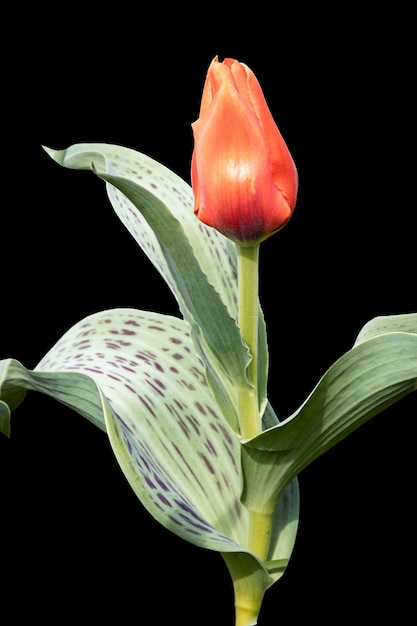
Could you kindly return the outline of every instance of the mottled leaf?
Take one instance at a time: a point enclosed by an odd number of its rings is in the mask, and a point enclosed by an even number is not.
[[[115,447],[119,462],[141,499],[154,516],[171,529],[190,534],[191,521],[198,510],[198,522],[194,519],[197,542],[203,546],[211,526],[237,541],[242,540],[245,513],[239,501],[242,484],[239,441],[220,414],[206,381],[202,362],[194,353],[187,323],[174,317],[132,310],[117,309],[96,314],[83,320],[67,332],[37,366],[34,373],[58,372],[59,384],[66,372],[87,374],[96,384],[111,409],[106,415],[106,428]],[[78,389],[80,382],[69,377],[67,385]],[[181,523],[181,519],[188,516],[190,524]]]
[[[0,424],[8,435],[9,401],[12,409],[19,405],[28,389],[44,393],[69,406],[107,432],[118,462],[139,499],[154,517],[167,528],[191,543],[229,555],[228,562],[252,572],[256,580],[262,580],[264,590],[281,576],[290,557],[294,542],[298,516],[298,489],[295,481],[283,496],[275,514],[268,566],[245,548],[248,531],[248,511],[240,500],[243,484],[240,440],[222,417],[206,382],[202,362],[194,353],[187,323],[174,317],[128,309],[115,309],[90,315],[70,329],[45,356],[34,370],[29,370],[13,359],[0,361]]]
[[[238,426],[235,399],[235,385],[247,385],[246,372],[250,357],[236,324],[237,312],[237,287],[236,250],[234,244],[214,230],[201,223],[193,214],[193,197],[191,187],[170,170],[146,156],[127,148],[106,144],[80,144],[61,151],[47,150],[51,157],[65,167],[76,169],[91,169],[107,182],[107,191],[115,212],[167,282],[176,297],[183,315],[190,325],[196,346],[207,366],[207,377],[219,404],[236,430]],[[259,363],[258,384],[261,409],[265,409],[268,363],[268,355],[265,326],[262,314],[259,309]]]
[[[193,195],[191,187],[174,172],[146,155],[122,146],[101,143],[99,144],[77,144],[62,150],[44,149],[58,163],[67,168],[81,170],[92,170],[92,166],[129,181],[147,191],[169,208],[170,212],[184,228],[184,236],[193,249],[194,254],[202,270],[219,295],[233,318],[237,318],[238,293],[237,288],[237,258],[234,244],[214,229],[207,227],[193,215]],[[173,293],[177,292],[176,280],[161,249],[157,233],[134,204],[129,201],[123,193],[111,185],[107,185],[107,192],[114,210],[124,225],[172,289]]]

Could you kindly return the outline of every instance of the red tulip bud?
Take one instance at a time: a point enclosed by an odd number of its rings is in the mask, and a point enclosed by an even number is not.
[[[295,207],[298,185],[297,171],[289,151],[273,119],[254,73],[245,65],[233,59],[225,59],[221,64],[216,56],[209,67],[203,91],[199,119],[192,124],[195,144],[192,161],[191,177],[195,200],[194,212],[202,222],[213,227],[240,245],[254,246],[286,225]]]

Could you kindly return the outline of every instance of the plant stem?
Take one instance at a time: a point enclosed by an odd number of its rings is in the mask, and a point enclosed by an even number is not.
[[[253,437],[261,431],[261,422],[259,414],[259,408],[257,387],[258,365],[257,361],[258,345],[258,299],[259,277],[258,271],[259,265],[259,244],[252,247],[237,246],[239,295],[239,324],[243,338],[248,346],[252,357],[248,368],[249,384],[243,388],[238,388],[238,404],[241,435],[244,439]]]
[[[272,522],[273,515],[268,513],[259,512],[254,510],[249,510],[249,522],[248,543],[247,547],[264,561],[267,559],[270,542]]]
[[[265,591],[270,584],[269,578],[252,559],[241,553],[222,553],[232,578],[235,598],[235,626],[256,626]]]
[[[253,247],[238,247],[239,311],[239,324],[243,338],[249,347],[252,358],[249,367],[250,384],[238,390],[238,401],[241,435],[243,439],[251,438],[260,433],[262,429],[259,411],[258,386],[258,322],[259,280],[259,244]],[[267,559],[270,542],[270,537],[272,522],[272,513],[249,509],[249,526],[247,547],[263,560]]]
[[[259,609],[253,609],[244,607],[236,606],[236,617],[235,626],[254,626],[257,624],[257,620],[259,613]]]

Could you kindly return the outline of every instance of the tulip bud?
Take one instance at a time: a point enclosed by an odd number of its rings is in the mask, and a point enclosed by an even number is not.
[[[192,159],[191,176],[195,200],[194,212],[202,222],[215,228],[241,246],[254,246],[282,228],[289,220],[295,207],[298,185],[297,171],[289,151],[273,119],[255,75],[246,65],[227,57],[221,64],[216,56],[209,67],[203,91],[199,119],[192,124],[195,145]]]

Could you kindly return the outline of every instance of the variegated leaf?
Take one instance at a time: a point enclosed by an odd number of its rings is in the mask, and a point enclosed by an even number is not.
[[[191,187],[173,172],[146,156],[127,148],[106,144],[79,144],[60,151],[46,149],[51,157],[65,167],[76,169],[91,169],[107,182],[107,193],[116,213],[169,285],[178,301],[182,313],[190,325],[197,350],[201,353],[207,367],[207,376],[218,401],[234,428],[238,428],[235,401],[235,384],[246,385],[246,372],[250,357],[236,325],[237,311],[237,283],[236,250],[234,244],[214,230],[202,224],[193,214],[193,197]],[[259,310],[259,358],[258,387],[261,411],[265,410],[268,363],[268,355],[265,325],[261,310]]]
[[[244,539],[245,512],[239,501],[242,484],[239,441],[222,417],[207,385],[202,362],[194,353],[187,323],[174,317],[134,310],[117,309],[96,314],[83,320],[67,332],[35,368],[36,372],[58,372],[61,377],[67,372],[87,374],[96,384],[112,411],[106,413],[106,428],[115,447],[119,462],[141,499],[159,521],[179,534],[195,535],[197,544],[203,545],[208,535],[210,542],[221,533],[239,543]]]
[[[79,322],[65,334],[32,371],[12,359],[0,361],[0,424],[4,433],[9,434],[10,411],[22,401],[27,390],[42,392],[69,406],[107,432],[118,462],[138,497],[154,518],[166,527],[191,543],[229,555],[226,560],[232,568],[243,567],[262,582],[264,590],[282,575],[293,549],[298,518],[298,489],[295,481],[284,495],[275,513],[269,560],[266,565],[245,548],[248,534],[248,511],[241,501],[243,483],[240,440],[222,417],[206,382],[202,362],[195,354],[186,322],[175,317],[128,309],[115,309],[94,314]]]

